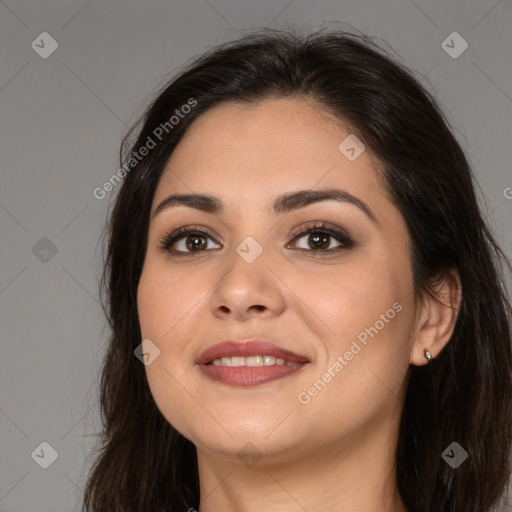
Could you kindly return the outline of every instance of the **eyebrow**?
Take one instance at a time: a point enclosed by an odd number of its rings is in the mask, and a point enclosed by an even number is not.
[[[275,214],[282,214],[305,207],[318,202],[329,200],[333,200],[353,205],[357,207],[367,215],[373,222],[378,223],[378,222],[373,212],[367,204],[360,199],[343,190],[332,188],[317,190],[302,190],[286,193],[281,195],[276,198],[273,204],[273,210]],[[173,206],[181,205],[196,209],[207,213],[216,214],[223,214],[223,203],[216,197],[204,194],[171,194],[158,205],[153,214],[153,218],[163,210]]]

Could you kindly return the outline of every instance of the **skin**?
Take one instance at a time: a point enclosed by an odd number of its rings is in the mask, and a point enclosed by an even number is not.
[[[398,494],[393,470],[398,427],[411,364],[427,364],[422,350],[427,346],[435,358],[449,340],[457,311],[429,295],[415,308],[408,234],[403,216],[388,196],[379,177],[381,165],[368,149],[351,162],[337,148],[351,130],[311,100],[274,98],[248,105],[229,102],[212,108],[197,119],[171,156],[154,196],[152,211],[171,193],[203,193],[215,196],[224,204],[224,213],[216,215],[180,205],[164,209],[150,220],[147,250],[138,291],[138,305],[142,339],[150,339],[162,352],[146,369],[150,389],[163,416],[197,447],[201,494],[200,511],[289,511],[308,510],[407,511]],[[267,340],[308,358],[310,363],[292,376],[249,388],[234,387],[208,379],[194,363],[204,350],[218,341],[252,339]],[[374,221],[355,205],[328,200],[277,216],[270,207],[277,195],[301,189],[318,189],[327,187],[341,188],[365,202],[376,217]],[[354,247],[319,256],[307,233],[294,242],[294,228],[309,224],[320,220],[347,230],[354,242]],[[177,256],[159,247],[161,239],[172,230],[190,224],[208,227],[216,236],[203,251]],[[333,363],[348,350],[358,334],[373,325],[397,302],[401,308],[355,356],[338,373],[332,370]],[[458,275],[452,270],[439,288],[439,294],[457,306],[460,295]],[[264,251],[249,264],[235,250],[247,236],[252,236]],[[330,369],[335,376],[305,405],[297,399]],[[236,455],[252,450],[261,456],[253,465],[245,463]],[[173,246],[186,251],[183,239]],[[331,236],[329,248],[341,245]]]

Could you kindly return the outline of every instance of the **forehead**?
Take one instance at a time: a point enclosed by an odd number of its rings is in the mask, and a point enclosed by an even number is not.
[[[233,197],[241,199],[257,196],[277,195],[285,190],[331,186],[341,187],[353,194],[384,194],[378,176],[382,164],[366,149],[354,160],[350,161],[338,147],[351,133],[350,128],[312,100],[292,98],[280,99],[269,99],[252,104],[229,102],[214,107],[203,114],[194,122],[173,153],[159,183],[155,196],[156,203],[171,191],[187,193],[206,192],[222,197],[231,191],[236,193]]]

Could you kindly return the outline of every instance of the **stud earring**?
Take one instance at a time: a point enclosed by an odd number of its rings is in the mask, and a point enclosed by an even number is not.
[[[425,350],[424,348],[424,353],[425,357],[427,360],[427,364],[431,362],[433,358],[433,357],[429,349],[427,347]]]

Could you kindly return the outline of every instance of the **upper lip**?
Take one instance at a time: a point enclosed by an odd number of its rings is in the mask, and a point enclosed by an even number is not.
[[[243,357],[247,357],[259,355],[268,355],[284,359],[289,362],[303,363],[310,362],[307,358],[290,351],[282,348],[272,343],[261,340],[253,340],[249,341],[224,341],[211,346],[204,351],[196,362],[196,364],[207,364],[218,358],[235,356]]]

